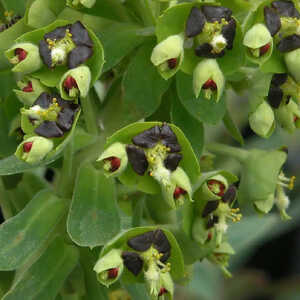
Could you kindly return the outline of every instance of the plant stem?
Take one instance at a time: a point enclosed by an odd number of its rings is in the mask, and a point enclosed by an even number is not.
[[[247,150],[245,150],[238,148],[230,146],[223,144],[216,143],[206,144],[206,150],[213,153],[223,155],[232,157],[236,159],[241,162],[243,162],[247,159],[248,155],[248,154]]]
[[[61,170],[59,184],[57,188],[57,192],[58,196],[63,197],[70,197],[72,193],[72,191],[73,185],[71,184],[73,176],[73,144],[74,146],[73,139],[75,137],[71,137],[71,141],[69,143],[66,147],[65,152],[64,150],[63,166]]]
[[[81,107],[83,111],[84,117],[84,118],[86,125],[87,132],[92,134],[97,135],[98,133],[97,121],[92,105],[89,95],[86,97],[81,99]]]

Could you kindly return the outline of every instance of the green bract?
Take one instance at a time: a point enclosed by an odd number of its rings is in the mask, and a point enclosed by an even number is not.
[[[44,159],[48,154],[53,149],[54,145],[52,141],[42,137],[38,137],[36,136],[27,139],[20,144],[17,149],[15,155],[20,159],[28,163],[37,163]]]
[[[39,51],[38,47],[32,43],[28,42],[24,42],[22,43],[17,43],[5,52],[6,56],[10,62],[11,63],[15,65],[12,69],[13,72],[19,72],[27,74],[30,73],[34,72],[38,70],[42,67],[42,62],[40,58]]]

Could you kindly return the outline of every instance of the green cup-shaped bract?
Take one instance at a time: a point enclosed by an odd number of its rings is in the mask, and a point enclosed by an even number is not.
[[[298,83],[300,83],[300,49],[297,49],[284,54],[284,59],[287,67],[290,73],[296,81]]]
[[[272,38],[271,34],[267,28],[264,24],[258,23],[260,24],[256,24],[247,31],[244,37],[243,44],[247,47],[252,49],[256,49],[261,47],[271,42]]]
[[[62,78],[59,85],[60,93],[63,99],[72,100],[75,98],[82,97],[86,97],[88,93],[90,88],[91,78],[91,74],[90,69],[86,66],[82,65],[74,69],[72,69],[65,73]],[[75,90],[71,89],[68,93],[64,87],[64,83],[65,81],[69,76],[73,78],[76,81],[77,87],[73,89]]]
[[[275,110],[275,115],[277,120],[280,124],[281,127],[290,133],[292,133],[296,130],[297,126],[296,121],[295,123],[295,118],[300,118],[300,111],[298,105],[292,100],[290,100],[288,104],[284,104],[279,107],[279,108]]]
[[[186,194],[179,196],[190,201],[194,201],[192,199],[192,189],[191,184],[189,178],[182,168],[178,167],[177,168],[177,169],[171,173],[170,178],[170,183],[165,184],[161,184],[162,190],[163,195],[166,201],[171,208],[175,208],[177,206],[183,205],[183,201],[176,201],[176,199],[174,199],[174,192],[177,186],[178,187],[179,187],[186,191]]]
[[[166,80],[175,74],[179,69],[182,63],[184,55],[184,51],[183,47],[184,39],[182,34],[179,34],[170,36],[155,46],[152,52],[151,57],[151,62],[157,67],[162,77]],[[174,66],[168,64],[168,60],[175,59]]]
[[[243,43],[248,49],[247,53],[247,57],[250,61],[261,65],[262,64],[268,60],[271,56],[273,51],[273,39],[269,31],[265,25],[260,23],[259,24],[255,24],[252,28],[247,31],[244,37]],[[261,56],[260,48],[266,45],[270,43],[268,51],[262,55]],[[255,53],[256,55],[253,54]]]
[[[198,64],[194,70],[193,77],[193,86],[195,97],[196,95],[197,99],[202,89],[204,84],[210,79],[212,79],[215,83],[217,87],[217,93],[216,102],[218,102],[223,92],[225,84],[225,79],[223,74],[216,60],[214,59],[206,59],[199,63]]]
[[[267,151],[256,149],[254,149],[248,152],[247,158],[242,161],[242,170],[241,179],[238,192],[238,200],[242,205],[248,202],[255,203],[256,208],[265,213],[267,213],[272,207],[274,200],[274,195],[278,181],[278,177],[282,167],[288,155],[283,151],[275,150],[271,151]]]
[[[275,127],[275,120],[274,113],[272,109],[269,104],[265,101],[263,101],[249,117],[249,123],[251,128],[255,133],[264,138],[267,138],[272,134]]]
[[[22,81],[18,81],[17,84],[20,89],[14,89],[14,91],[18,98],[24,105],[28,106],[32,106],[33,104],[40,95],[40,94],[44,92],[48,92],[48,89],[37,79],[31,77],[27,77]],[[30,81],[32,85],[32,92],[28,92],[21,90],[26,86],[27,86]]]
[[[19,159],[24,161],[28,163],[37,163],[43,160],[48,153],[52,150],[54,146],[53,141],[50,140],[46,138],[37,136],[34,136],[27,139],[20,144],[17,149],[15,153],[15,154]],[[32,143],[31,148],[29,152],[25,152],[24,149],[24,145],[27,143]]]
[[[115,157],[119,159],[120,159],[120,165],[118,169],[114,171],[110,171],[104,168],[105,175],[109,177],[110,176],[117,176],[121,174],[126,168],[128,163],[128,159],[126,149],[126,145],[118,142],[116,142],[107,148],[100,156],[97,160],[97,162],[101,162],[105,164],[107,162],[109,165],[109,161],[107,161],[108,158]]]
[[[9,61],[15,65],[12,69],[13,72],[31,73],[36,71],[40,69],[43,65],[40,56],[39,52],[39,48],[35,45],[31,43],[18,43],[13,46],[6,51],[5,54]],[[19,48],[25,50],[27,53],[26,58],[19,62],[17,57],[15,54],[15,50]]]
[[[118,280],[122,274],[124,268],[123,261],[121,257],[121,250],[119,249],[113,249],[104,256],[99,259],[93,269],[97,274],[97,278],[99,282],[109,288],[109,286]],[[109,278],[108,273],[109,269],[117,269],[117,276],[113,278]]]

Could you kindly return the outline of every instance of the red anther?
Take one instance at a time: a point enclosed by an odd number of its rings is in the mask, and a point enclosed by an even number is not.
[[[209,189],[210,190],[215,194],[222,197],[224,195],[225,191],[225,185],[221,182],[217,180],[212,179],[207,181],[207,185]],[[214,187],[217,186],[219,190],[219,192],[215,192],[215,191]]]
[[[261,47],[260,46],[259,52],[260,50],[260,56],[261,56],[267,53],[269,50],[271,46],[271,44],[269,43],[265,45]]]
[[[162,287],[161,286],[159,294],[158,295],[158,296],[162,296],[162,295],[167,293],[168,291],[167,292],[166,288]]]
[[[32,147],[33,143],[34,142],[27,142],[23,144],[23,151],[27,153],[29,153]]]
[[[65,80],[63,84],[64,88],[68,91],[73,88],[78,88],[76,81],[72,76],[68,76]]]
[[[27,54],[27,53],[24,49],[20,48],[16,48],[15,51],[15,55],[17,55],[19,60],[19,62],[20,62],[26,58]]]
[[[176,187],[174,192],[173,195],[174,199],[178,199],[181,195],[183,195],[187,193],[186,190],[183,189],[179,187]]]
[[[22,90],[22,91],[27,92],[33,92],[32,82],[30,80],[27,85],[28,86],[25,86]]]
[[[118,275],[119,269],[117,268],[111,268],[113,269],[109,269],[108,272],[108,277],[109,279],[113,279],[117,277]]]
[[[213,91],[217,90],[217,86],[215,82],[213,81],[215,80],[209,79],[203,84],[202,88],[205,89],[211,89]]]
[[[177,58],[172,58],[168,60],[167,61],[169,69],[174,69],[177,65]]]
[[[110,157],[106,159],[109,160],[111,164],[110,172],[113,172],[119,169],[121,162],[121,160],[117,157]]]
[[[212,238],[212,233],[210,231],[208,234],[207,241],[210,241]]]

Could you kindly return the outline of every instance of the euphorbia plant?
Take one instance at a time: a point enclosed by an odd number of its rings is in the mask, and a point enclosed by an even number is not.
[[[0,114],[5,126],[1,127],[0,172],[0,206],[6,221],[0,227],[0,269],[13,278],[0,292],[4,300],[23,299],[105,299],[134,292],[129,287],[135,285],[150,299],[173,299],[176,285],[188,281],[191,266],[205,259],[221,268],[225,276],[230,276],[230,255],[235,254],[229,235],[232,223],[240,222],[243,213],[269,214],[275,203],[283,220],[288,220],[289,199],[284,190],[293,188],[295,177],[286,178],[283,170],[287,155],[286,148],[268,150],[243,148],[244,140],[231,115],[230,103],[234,93],[247,93],[249,100],[242,108],[248,111],[249,125],[258,136],[267,140],[279,127],[292,135],[300,126],[299,100],[300,96],[300,17],[299,4],[296,0],[266,1],[175,1],[141,0],[61,1],[22,0],[19,7],[14,2],[0,0]],[[205,143],[203,130],[222,121],[231,137],[241,144],[241,148],[217,143]],[[226,162],[232,158],[241,164],[234,169],[223,163],[214,169],[212,161],[220,156]],[[54,179],[47,183],[43,178],[43,172],[54,171]],[[30,186],[30,190],[20,194],[20,186]]]

